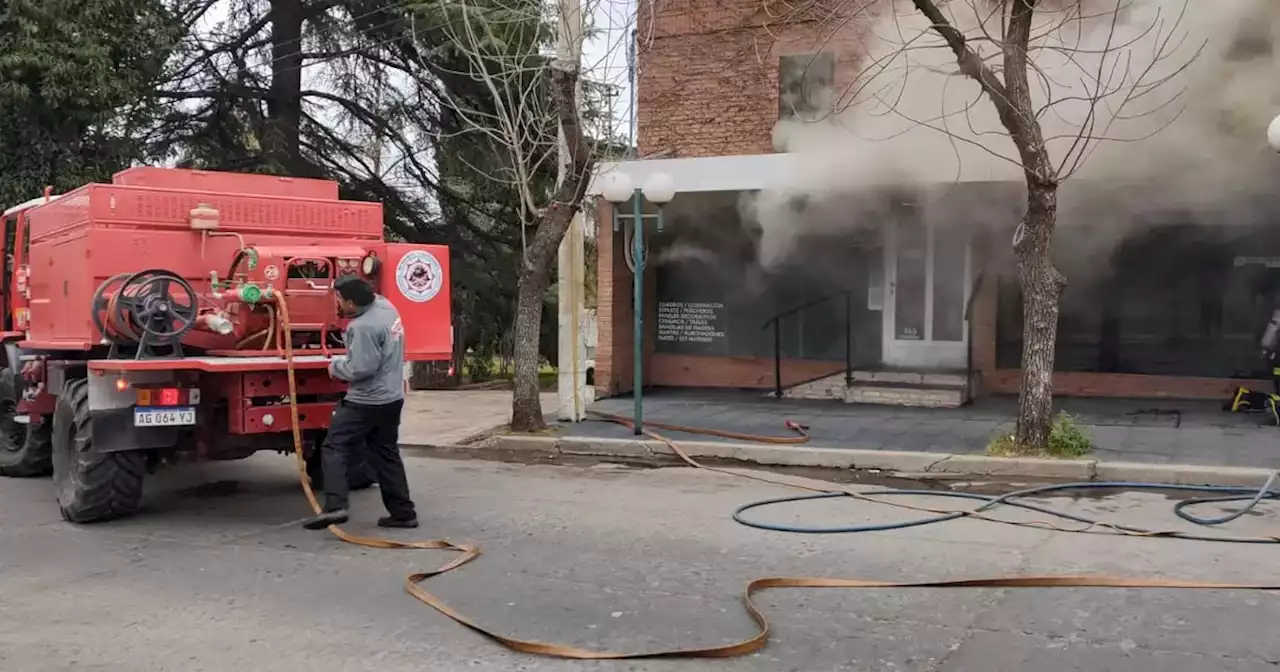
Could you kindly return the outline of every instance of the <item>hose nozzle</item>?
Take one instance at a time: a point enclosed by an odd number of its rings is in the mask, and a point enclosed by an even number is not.
[[[211,312],[200,315],[197,320],[196,326],[198,328],[222,335],[229,335],[234,329],[234,324],[222,312]]]

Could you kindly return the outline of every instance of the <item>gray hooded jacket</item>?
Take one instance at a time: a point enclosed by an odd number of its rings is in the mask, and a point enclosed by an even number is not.
[[[366,307],[351,320],[345,332],[344,342],[348,351],[345,356],[337,356],[330,362],[329,371],[334,377],[349,384],[346,400],[353,403],[368,405],[383,405],[402,400],[404,396],[404,339],[403,324],[396,308],[383,296],[377,295],[373,303]]]

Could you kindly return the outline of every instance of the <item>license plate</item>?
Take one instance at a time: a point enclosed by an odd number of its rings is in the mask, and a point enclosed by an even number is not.
[[[196,417],[195,408],[135,408],[134,421],[135,426],[143,427],[188,426],[196,424]]]

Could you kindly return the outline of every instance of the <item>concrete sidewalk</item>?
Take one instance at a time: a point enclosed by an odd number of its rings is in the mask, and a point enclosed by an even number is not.
[[[508,424],[511,417],[512,392],[502,390],[461,390],[457,391],[413,391],[407,397],[401,424],[400,439],[402,445],[417,447],[440,447],[464,444]],[[558,396],[552,392],[541,396],[542,410],[553,418],[559,404]]]
[[[1089,430],[1095,445],[1094,453],[1081,460],[987,457],[984,452],[990,437],[1011,427],[1015,399],[989,399],[962,409],[921,409],[850,405],[818,401],[776,400],[740,393],[682,391],[651,394],[645,401],[647,421],[770,436],[788,436],[783,422],[793,420],[809,427],[811,442],[799,446],[736,442],[693,434],[661,432],[695,457],[719,458],[772,466],[872,469],[914,475],[1153,482],[1183,484],[1261,486],[1280,461],[1280,429],[1260,425],[1261,417],[1221,412],[1218,404],[1143,400],[1061,400],[1058,407],[1072,414]],[[558,436],[498,436],[486,442],[484,447],[539,456],[582,455],[626,461],[663,462],[674,458],[661,442],[637,440],[628,429],[615,424],[596,421],[557,425]],[[616,398],[599,401],[592,410],[631,417],[632,399]]]
[[[676,444],[688,455],[696,459],[714,458],[767,466],[875,470],[905,477],[1016,479],[1076,481],[1117,481],[1188,485],[1236,486],[1258,488],[1265,484],[1274,469],[1210,465],[1168,464],[1110,461],[1090,459],[1068,460],[1037,458],[1008,458],[969,454],[953,454],[916,451],[887,451],[824,447],[809,445],[776,445],[722,441],[681,441]],[[570,436],[539,436],[506,434],[495,436],[474,448],[479,452],[487,449],[547,458],[562,456],[587,456],[627,463],[676,464],[680,460],[665,444],[652,440]]]

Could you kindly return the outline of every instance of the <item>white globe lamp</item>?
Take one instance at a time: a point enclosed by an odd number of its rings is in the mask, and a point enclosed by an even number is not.
[[[675,185],[672,177],[662,172],[655,172],[646,180],[642,193],[647,200],[657,205],[662,206],[672,201],[675,195]]]
[[[634,195],[634,188],[630,179],[626,174],[615,170],[602,176],[601,195],[608,201],[616,205],[628,201]]]
[[[1277,116],[1271,123],[1268,129],[1267,136],[1269,145],[1276,151],[1280,153],[1280,116]]]

